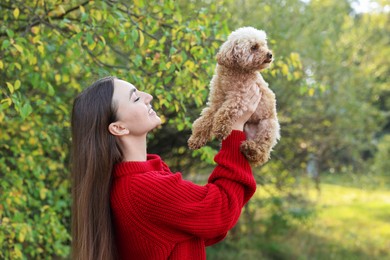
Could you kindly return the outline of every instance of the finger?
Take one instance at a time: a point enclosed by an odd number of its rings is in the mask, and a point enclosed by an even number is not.
[[[260,89],[257,84],[253,84],[248,90],[246,94],[245,92],[245,98],[247,103],[250,104],[251,107],[255,107],[258,105],[258,101],[259,103],[261,97],[261,93]]]
[[[258,105],[260,101],[260,96],[258,95],[254,95],[256,96],[253,96],[250,102],[250,103],[252,106],[254,110]]]
[[[256,92],[257,99],[261,100],[260,99],[262,95],[262,92],[261,92],[259,87],[257,87]]]
[[[253,84],[248,90],[246,94],[246,95],[249,100],[253,98],[253,96],[256,96],[259,91],[258,88],[256,84]]]
[[[260,100],[260,95],[261,97],[260,90],[257,88],[251,99],[251,101],[255,101]]]
[[[252,89],[254,93],[258,93],[259,92],[259,88],[257,84],[253,84],[252,87]]]

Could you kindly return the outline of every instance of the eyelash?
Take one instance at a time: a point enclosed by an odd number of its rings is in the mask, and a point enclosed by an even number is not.
[[[134,102],[137,102],[140,98],[141,97],[137,97]]]

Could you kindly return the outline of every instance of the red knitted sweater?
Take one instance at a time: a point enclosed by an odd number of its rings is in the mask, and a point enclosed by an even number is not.
[[[182,179],[182,175],[178,173],[173,174],[158,155],[148,155],[147,162],[123,162],[115,165],[114,176],[111,193],[111,206],[113,214],[116,242],[118,248],[120,259],[132,259],[141,260],[146,259],[155,260],[178,259],[182,260],[194,259],[198,260],[206,259],[205,247],[219,242],[236,223],[240,215],[243,206],[255,192],[256,186],[249,163],[240,152],[239,147],[240,143],[245,140],[245,134],[240,131],[233,131],[222,143],[221,149],[215,157],[217,165],[208,180],[208,184],[201,186]]]

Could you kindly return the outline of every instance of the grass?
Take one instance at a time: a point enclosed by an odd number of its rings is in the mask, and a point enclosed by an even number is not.
[[[295,240],[286,240],[296,247],[299,251],[304,252],[300,258],[301,259],[390,259],[390,193],[388,190],[376,189],[365,189],[335,184],[325,183],[321,185],[321,193],[318,199],[317,206],[317,216],[311,224],[299,231],[299,243]],[[315,198],[314,191],[311,191],[311,197]]]
[[[330,259],[353,260],[390,259],[390,190],[385,181],[368,176],[334,176],[323,177],[320,194],[312,185],[302,185],[308,197],[315,202],[316,214],[309,222],[301,225],[296,229],[290,230],[284,234],[272,237],[272,241],[264,241],[260,238],[253,238],[249,241],[242,239],[233,243],[240,243],[235,247],[229,247],[233,242],[226,241],[224,245],[215,247],[221,251],[209,250],[209,259],[237,259],[237,257],[244,259],[293,259],[302,260],[311,259],[326,260]],[[259,247],[259,243],[267,243],[269,247],[275,247],[279,253],[275,255],[264,256],[259,248],[264,248],[264,244]],[[240,249],[237,251],[238,245]]]

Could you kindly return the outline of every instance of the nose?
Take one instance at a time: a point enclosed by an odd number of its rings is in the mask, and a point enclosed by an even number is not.
[[[145,92],[143,92],[144,98],[145,103],[149,103],[153,100],[153,96]]]
[[[271,52],[268,52],[267,54],[267,58],[270,59],[272,59],[273,56]]]

